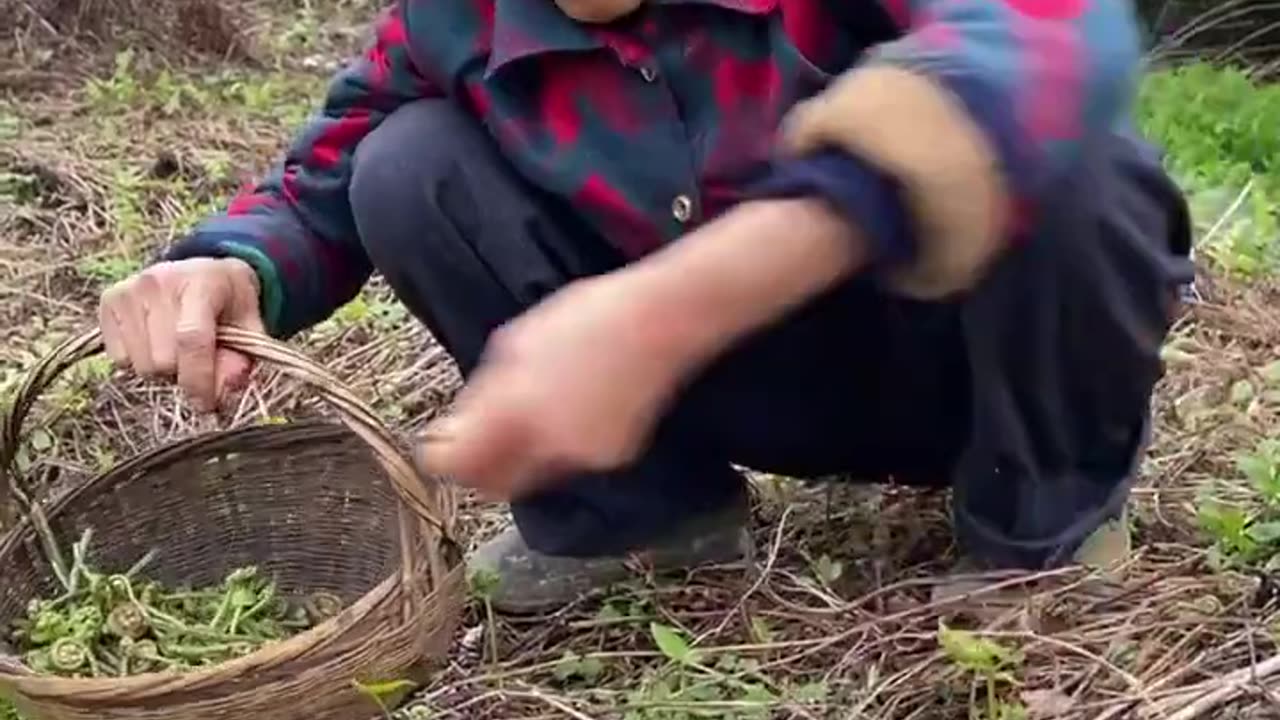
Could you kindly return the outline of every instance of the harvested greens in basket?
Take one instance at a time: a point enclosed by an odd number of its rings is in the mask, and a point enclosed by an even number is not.
[[[318,593],[293,602],[278,593],[275,583],[252,566],[233,570],[220,584],[203,588],[167,588],[145,579],[145,569],[153,554],[148,554],[123,574],[104,574],[86,563],[92,533],[88,530],[72,548],[72,564],[59,578],[63,592],[57,597],[31,600],[25,618],[14,623],[11,639],[27,666],[36,673],[76,677],[114,677],[166,670],[184,670],[213,665],[252,653],[268,643],[280,641],[310,628],[340,611],[341,600],[327,593]]]

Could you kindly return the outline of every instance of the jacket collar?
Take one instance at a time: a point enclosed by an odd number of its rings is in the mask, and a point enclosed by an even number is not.
[[[610,41],[608,32],[598,32],[590,25],[575,21],[564,14],[552,0],[495,0],[492,46],[486,72],[487,78],[515,61],[538,55],[557,52],[580,52],[609,47]],[[767,14],[777,7],[779,0],[645,0],[650,3],[661,5],[709,5],[740,13],[756,15]]]

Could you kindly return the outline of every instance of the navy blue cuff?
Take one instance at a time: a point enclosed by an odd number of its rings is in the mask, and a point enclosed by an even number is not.
[[[858,158],[842,151],[826,150],[807,157],[777,162],[768,175],[749,189],[748,195],[754,199],[818,196],[827,200],[863,233],[870,245],[872,262],[882,266],[910,262],[916,254],[916,243],[899,185],[895,179]]]
[[[198,229],[172,244],[161,255],[161,261],[178,261],[196,258],[224,258],[234,255],[226,250],[228,243],[242,243],[252,240],[249,236],[240,233],[202,230]]]

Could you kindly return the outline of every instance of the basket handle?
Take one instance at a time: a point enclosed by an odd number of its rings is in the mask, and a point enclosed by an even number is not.
[[[286,374],[305,383],[338,412],[342,422],[368,445],[389,476],[398,495],[409,510],[441,534],[442,539],[449,540],[453,531],[446,519],[452,517],[443,507],[448,490],[437,478],[420,476],[412,463],[398,447],[393,435],[370,408],[333,375],[298,352],[262,334],[225,326],[217,328],[216,339],[218,344],[274,366]],[[12,405],[4,415],[0,436],[0,471],[17,500],[36,523],[45,524],[43,514],[19,486],[16,459],[25,420],[36,400],[60,375],[76,363],[102,352],[104,348],[100,330],[95,329],[61,344],[34,366],[18,389]]]

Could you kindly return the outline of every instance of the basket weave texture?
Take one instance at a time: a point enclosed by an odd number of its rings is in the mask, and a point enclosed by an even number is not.
[[[166,446],[128,460],[47,507],[26,499],[12,465],[26,414],[44,389],[71,365],[101,351],[96,331],[60,346],[29,374],[6,418],[0,438],[0,467],[12,492],[28,510],[27,518],[0,541],[0,628],[23,615],[28,600],[55,592],[57,580],[36,530],[45,523],[59,539],[75,538],[86,526],[94,529],[93,564],[108,570],[124,569],[152,548],[159,552],[146,573],[162,583],[203,585],[218,582],[233,568],[253,564],[276,578],[283,593],[331,592],[343,599],[346,608],[335,617],[306,632],[219,666],[181,673],[163,672],[116,679],[76,679],[35,675],[0,646],[0,687],[31,720],[364,720],[378,710],[357,684],[414,678],[445,654],[465,600],[460,554],[452,541],[453,497],[442,484],[417,474],[394,438],[369,409],[332,376],[292,350],[259,335],[222,328],[218,342],[272,364],[305,383],[338,412],[343,424],[314,421],[219,432]]]

